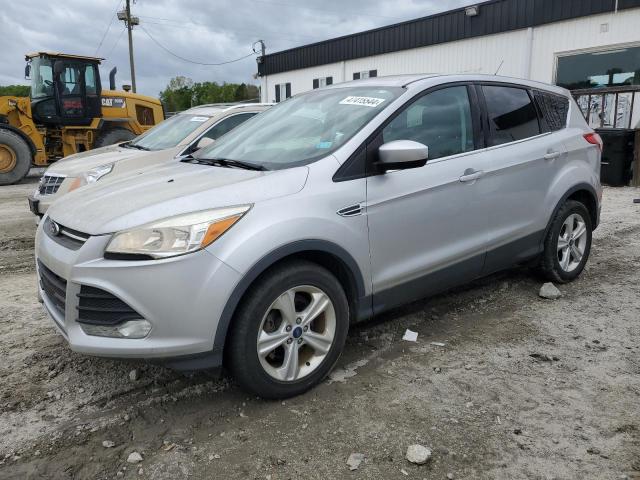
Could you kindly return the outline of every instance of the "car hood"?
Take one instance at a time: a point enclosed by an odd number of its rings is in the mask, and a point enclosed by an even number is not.
[[[304,187],[308,173],[308,166],[276,171],[256,171],[183,163],[172,163],[153,169],[148,169],[106,182],[98,182],[81,188],[66,195],[52,205],[46,214],[53,220],[69,228],[93,235],[112,233],[173,216],[212,208],[253,203],[296,193]]]
[[[134,149],[121,147],[118,145],[112,145],[72,155],[58,161],[46,170],[46,175],[63,175],[69,177],[76,177],[81,175],[92,169],[102,165],[120,161],[126,159],[147,156],[157,153]]]

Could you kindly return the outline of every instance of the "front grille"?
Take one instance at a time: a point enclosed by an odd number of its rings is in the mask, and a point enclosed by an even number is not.
[[[66,177],[62,176],[44,175],[39,185],[38,191],[40,195],[51,195],[56,193]]]
[[[52,228],[54,221],[47,217],[43,228],[47,236],[59,244],[73,250],[79,250],[90,237],[90,235],[77,231],[56,223],[57,228]],[[59,233],[56,234],[52,233],[55,231]]]
[[[113,326],[128,320],[139,319],[144,318],[123,301],[110,293],[98,288],[83,285],[78,295],[79,299],[78,312],[78,322],[92,325]]]
[[[48,300],[52,303],[57,311],[64,317],[65,312],[66,290],[67,283],[63,278],[57,275],[48,268],[38,259],[38,268],[41,287]]]

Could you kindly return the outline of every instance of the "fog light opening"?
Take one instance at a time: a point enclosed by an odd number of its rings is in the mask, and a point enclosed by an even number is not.
[[[86,335],[115,338],[140,339],[145,338],[150,332],[152,328],[151,324],[147,320],[141,319],[130,320],[114,326],[93,325],[81,324],[81,327]]]

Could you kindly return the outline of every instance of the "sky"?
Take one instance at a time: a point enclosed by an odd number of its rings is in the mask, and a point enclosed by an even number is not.
[[[477,2],[470,0],[168,0],[132,0],[132,14],[140,18],[140,26],[134,28],[133,36],[137,89],[139,93],[155,96],[164,89],[171,78],[180,75],[199,81],[259,83],[253,78],[257,70],[255,56],[222,66],[206,66],[194,64],[171,55],[167,50],[187,60],[204,63],[220,63],[252,54],[253,42],[263,40],[269,53],[436,13]],[[108,88],[108,71],[114,66],[118,67],[117,84],[130,83],[127,37],[123,22],[117,20],[116,12],[122,8],[125,0],[0,0],[0,85],[24,84],[24,54],[41,50],[57,51],[106,58],[101,69],[103,88]]]

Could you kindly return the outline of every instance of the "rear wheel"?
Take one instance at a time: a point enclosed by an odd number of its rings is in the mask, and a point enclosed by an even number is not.
[[[9,185],[17,182],[21,180],[28,174],[32,161],[31,149],[25,140],[19,135],[7,129],[0,128],[0,185]]]
[[[540,266],[543,273],[549,280],[561,283],[570,282],[580,275],[589,257],[592,239],[592,226],[590,214],[586,207],[580,202],[568,200],[559,210],[553,220],[545,241],[543,255]]]
[[[103,130],[99,135],[94,143],[94,148],[98,148],[111,145],[122,142],[132,140],[137,136],[134,133],[127,129],[118,127],[119,128],[112,128],[107,130]]]
[[[317,384],[329,373],[341,354],[347,335],[349,323],[349,309],[346,296],[338,280],[327,270],[313,263],[302,261],[284,264],[270,272],[255,285],[248,294],[234,319],[233,329],[227,350],[230,369],[242,388],[265,398],[284,398],[300,394]]]

